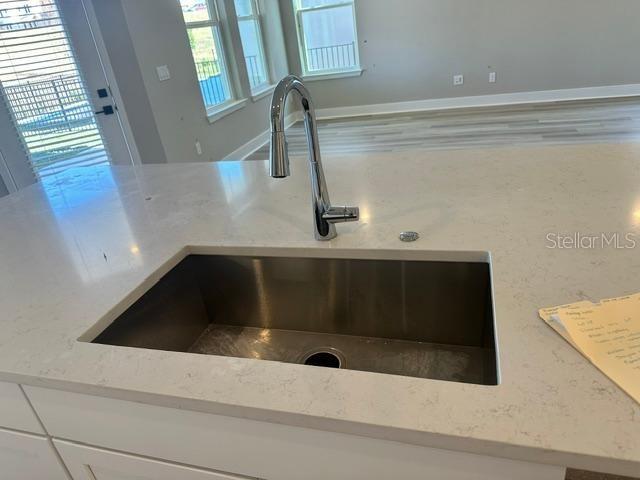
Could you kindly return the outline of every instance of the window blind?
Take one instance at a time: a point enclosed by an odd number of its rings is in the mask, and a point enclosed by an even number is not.
[[[0,90],[10,112],[15,126],[22,139],[34,173],[41,178],[74,167],[109,163],[109,156],[93,111],[82,76],[76,62],[69,37],[56,0],[0,0]]]

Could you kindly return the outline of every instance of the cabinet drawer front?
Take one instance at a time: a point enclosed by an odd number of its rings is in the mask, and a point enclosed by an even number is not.
[[[221,473],[208,471],[192,467],[174,464],[91,447],[78,445],[71,442],[54,440],[55,445],[71,474],[74,480],[217,480],[246,480],[250,478]]]
[[[560,480],[564,478],[564,468],[404,444],[351,435],[157,406],[128,401],[26,386],[25,391],[50,435],[57,438],[203,468],[272,480],[343,480],[387,480],[391,478],[423,480],[431,478],[455,480]]]
[[[40,434],[45,434],[28,402],[20,388],[17,384],[5,382],[0,382],[0,428],[7,428]]]
[[[46,438],[28,434],[9,431],[0,429],[0,478],[8,480],[69,480],[52,448]]]

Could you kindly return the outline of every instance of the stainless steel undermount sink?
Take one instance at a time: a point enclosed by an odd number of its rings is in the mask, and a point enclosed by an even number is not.
[[[486,253],[485,260],[444,261],[356,259],[225,255],[188,255],[98,335],[88,333],[82,340],[101,344],[269,360],[487,385],[498,384],[490,265]]]

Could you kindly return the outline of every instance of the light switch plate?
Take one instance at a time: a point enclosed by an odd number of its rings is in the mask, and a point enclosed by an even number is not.
[[[458,74],[453,76],[453,82],[454,86],[459,86],[464,84],[464,77],[462,74]]]
[[[170,79],[171,75],[169,69],[167,65],[162,65],[156,67],[157,74],[160,81],[165,81]]]

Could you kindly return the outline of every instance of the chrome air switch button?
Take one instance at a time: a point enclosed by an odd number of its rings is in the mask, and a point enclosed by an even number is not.
[[[417,232],[411,231],[404,231],[400,233],[399,237],[401,241],[406,242],[411,242],[415,241],[419,239],[419,235]]]

